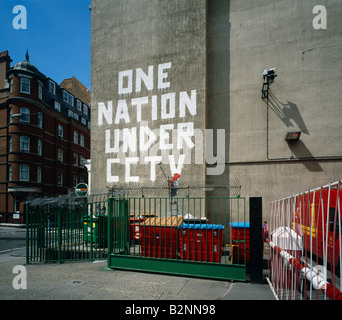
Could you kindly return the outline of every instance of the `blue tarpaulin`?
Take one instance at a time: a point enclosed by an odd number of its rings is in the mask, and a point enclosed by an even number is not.
[[[183,223],[177,228],[182,229],[199,229],[216,230],[223,230],[225,227],[223,225],[219,224],[208,224],[204,223],[200,224],[187,224]]]
[[[249,222],[231,222],[230,225],[234,228],[249,228],[250,226]]]

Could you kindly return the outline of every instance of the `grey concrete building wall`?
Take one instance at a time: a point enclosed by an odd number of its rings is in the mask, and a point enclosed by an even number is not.
[[[106,192],[113,183],[107,180],[107,160],[117,157],[115,153],[106,153],[106,131],[111,130],[109,149],[114,147],[114,129],[130,129],[144,125],[153,130],[163,125],[177,125],[181,123],[192,123],[203,135],[204,129],[224,129],[225,144],[223,150],[214,144],[214,153],[221,153],[217,159],[224,167],[223,173],[217,176],[208,176],[205,163],[195,165],[194,152],[182,171],[185,181],[198,180],[229,181],[237,177],[241,185],[241,197],[262,196],[265,218],[269,201],[322,185],[341,179],[342,159],[341,99],[342,67],[341,57],[342,35],[342,4],[337,0],[320,2],[327,11],[327,26],[323,29],[316,29],[312,22],[323,23],[319,12],[313,11],[317,3],[311,0],[298,1],[294,0],[219,0],[201,1],[181,0],[173,1],[129,0],[112,2],[108,1],[92,1],[92,175],[96,177],[92,182],[93,193]],[[276,67],[278,76],[270,87],[269,101],[261,99],[262,75],[264,69]],[[153,88],[148,90],[143,82],[140,91],[136,92],[136,74],[139,67],[147,74],[150,66],[154,66]],[[179,114],[179,92],[186,92],[190,100],[192,90],[196,90],[196,110],[186,107],[184,117]],[[131,176],[139,176],[139,183],[151,182],[151,163],[143,165],[131,165]],[[175,116],[170,115],[170,105],[166,103],[163,117],[160,103],[162,96],[175,92]],[[285,142],[286,132],[296,130],[301,131],[301,140],[292,146]],[[111,176],[118,175],[120,182],[125,182],[125,169],[123,164],[112,163]],[[170,83],[169,87],[158,89],[158,66],[168,63],[162,83]],[[136,98],[148,97],[148,102],[142,108],[142,121],[137,120]],[[114,124],[119,100],[126,100],[130,122],[126,122],[125,105],[121,103],[118,117],[120,123]],[[125,71],[122,84],[127,93],[120,94],[118,80],[120,71]],[[158,141],[149,148],[150,153],[161,155]],[[157,99],[158,115],[153,119],[153,99]],[[113,104],[112,124],[109,115],[109,101]],[[161,172],[156,169],[156,181],[163,178]],[[191,137],[196,146],[200,146],[201,137],[196,141]],[[129,79],[132,73],[132,90],[129,90]],[[128,151],[128,157],[141,156]],[[216,168],[217,163],[207,167]]]
[[[179,172],[183,159],[187,167],[191,162],[191,170],[182,170],[182,180],[204,180],[204,163],[195,164],[195,153],[190,149],[195,140],[191,133],[196,129],[203,130],[205,126],[206,40],[206,0],[159,1],[141,0],[107,1],[92,1],[92,3],[92,122],[92,174],[97,178],[92,180],[92,189],[94,193],[106,192],[108,188],[116,184],[136,183],[153,185],[161,180],[167,185],[166,180],[156,164],[162,161],[167,176]],[[114,151],[117,134],[120,134],[120,146],[123,153]],[[181,138],[173,134],[171,129],[179,129]],[[130,141],[125,149],[125,136]],[[185,160],[179,156],[184,153],[188,155]],[[112,103],[112,114],[109,110]]]
[[[342,68],[341,52],[342,38],[342,22],[339,18],[342,13],[342,4],[338,1],[321,1],[327,11],[327,29],[314,29],[313,21],[319,18],[319,13],[314,13],[315,1],[255,1],[230,1],[230,97],[229,160],[227,164],[230,174],[240,178],[243,196],[263,196],[264,214],[267,210],[267,203],[273,200],[317,187],[341,179],[342,164],[341,160],[342,152],[341,100]],[[278,76],[270,87],[269,101],[261,100],[262,75],[264,68],[276,68]],[[287,144],[284,139],[287,131],[301,131],[300,141],[291,145]]]

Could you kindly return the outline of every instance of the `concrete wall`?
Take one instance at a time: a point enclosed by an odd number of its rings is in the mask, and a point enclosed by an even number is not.
[[[342,22],[339,18],[342,13],[342,4],[338,1],[323,1],[319,4],[325,5],[327,10],[327,29],[316,30],[313,26],[315,1],[259,1],[237,0],[230,2],[230,109],[229,169],[231,174],[240,178],[243,196],[262,196],[265,210],[267,202],[341,179],[342,133],[341,99],[342,67],[341,51],[342,41]],[[261,99],[262,73],[264,69],[276,67],[278,76],[270,88],[271,92],[269,103]],[[287,131],[301,130],[301,140],[292,146],[287,144],[284,139]]]
[[[175,174],[180,168],[177,153],[184,153],[188,143],[183,140],[183,148],[177,151],[177,136],[172,136],[171,128],[177,129],[180,123],[183,133],[196,128],[203,129],[205,124],[206,36],[206,0],[171,1],[125,0],[115,2],[108,0],[99,2],[93,0],[92,7],[92,172],[97,179],[93,181],[92,189],[94,193],[103,192],[115,184],[123,184],[129,182],[153,185],[153,181],[167,183],[161,171],[156,165],[161,160],[166,174],[171,176],[171,168]],[[115,129],[120,129],[120,141],[128,128],[130,134],[137,130],[137,152],[128,147],[126,154],[105,151],[106,138],[105,133],[110,134],[110,147],[114,148]],[[204,169],[203,164],[191,166],[191,172],[182,171],[182,180],[204,180]],[[140,127],[145,127],[145,140],[147,153],[140,146]],[[106,159],[116,159],[120,157],[120,164],[112,163],[108,180]],[[137,76],[144,73],[150,82],[141,82],[141,89],[136,84]],[[131,178],[127,176],[127,159],[132,162],[130,173]],[[193,151],[186,161],[195,164],[195,155]],[[113,107],[113,114],[108,121],[109,100]],[[175,155],[172,168],[169,164],[169,154]],[[148,144],[148,138],[152,138],[153,144]],[[153,158],[144,162],[146,156]],[[173,151],[167,148],[173,144]],[[117,114],[120,120],[115,123]],[[156,138],[149,132],[153,130]],[[122,82],[120,91],[120,74]],[[159,129],[163,132],[160,138]],[[141,109],[141,115],[136,111]]]
[[[342,35],[342,5],[339,0],[321,1],[327,10],[327,28],[316,30],[312,22],[319,14],[312,11],[317,2],[309,0],[230,0],[188,0],[166,1],[129,0],[113,2],[109,0],[92,2],[92,172],[93,176],[92,189],[93,193],[106,192],[114,183],[107,180],[107,159],[114,159],[118,154],[105,152],[106,130],[110,130],[112,140],[115,129],[130,129],[144,125],[153,130],[167,124],[176,126],[180,123],[191,123],[202,133],[206,129],[224,129],[225,146],[217,148],[214,140],[214,154],[221,153],[216,160],[224,166],[224,173],[208,177],[206,164],[196,164],[193,150],[188,164],[183,165],[182,181],[205,181],[227,183],[236,178],[241,184],[241,197],[262,196],[266,218],[267,202],[341,179],[342,159],[341,91],[342,65],[341,57]],[[169,117],[163,117],[158,103],[158,116],[153,120],[153,95],[159,102],[164,94],[176,93],[175,117],[170,116],[169,104],[165,105],[165,112]],[[151,163],[140,165],[141,154],[126,153],[126,157],[139,157],[139,165],[132,165],[130,175],[139,177],[139,183],[154,183],[151,179]],[[278,76],[271,86],[270,99],[266,101],[261,99],[262,77],[263,69],[276,67]],[[179,92],[185,92],[190,96],[192,90],[196,90],[196,112],[192,115],[187,108],[184,118],[179,115]],[[136,92],[135,76],[139,67],[147,74],[149,66],[154,67],[153,89],[148,90],[143,83],[141,92]],[[118,76],[121,70],[129,74],[132,69],[132,90],[125,94],[118,93]],[[166,77],[163,81],[171,85],[167,88],[158,89],[158,65],[171,62],[171,67],[166,70]],[[115,126],[115,112],[119,100],[126,100],[130,119],[127,123],[121,104],[121,121]],[[125,183],[124,157],[122,163],[112,165],[111,176],[118,175],[120,183]],[[301,140],[291,146],[284,139],[287,131],[301,130]],[[148,97],[148,102],[143,106],[142,122],[138,119],[133,99]],[[149,148],[150,155],[161,156],[159,140]],[[107,120],[109,107],[108,100],[113,104],[113,120]],[[164,177],[156,167],[156,182]],[[203,153],[211,147],[203,139]],[[201,147],[201,141],[191,137],[196,147]],[[128,89],[128,76],[124,79],[123,86]],[[208,168],[215,168],[219,165],[208,162]],[[167,163],[165,170],[169,175],[170,169]],[[110,148],[115,143],[111,140]]]

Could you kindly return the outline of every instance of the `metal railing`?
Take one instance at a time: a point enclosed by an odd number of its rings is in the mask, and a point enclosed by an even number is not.
[[[341,265],[341,223],[342,191],[341,187],[342,181],[337,182],[305,192],[272,202],[269,206],[270,224],[270,238],[268,239],[271,249],[269,265],[269,280],[278,299],[295,300],[342,300],[341,288],[342,284],[340,275]]]
[[[84,260],[107,259],[107,217],[105,213],[107,209],[107,201],[96,201],[98,202],[55,205],[47,204],[36,206],[28,206],[26,213],[26,257],[27,263],[36,262],[58,262]]]
[[[121,267],[130,269],[197,275],[189,271],[193,266],[184,263],[194,263],[200,275],[211,277],[210,265],[241,267],[244,274],[245,268],[249,255],[248,234],[247,221],[244,198],[210,198],[206,197],[200,198],[140,198],[110,198],[111,225],[115,226],[113,236],[109,239],[108,246],[111,258],[108,259],[108,267]],[[217,275],[221,278],[230,277],[226,269],[225,276]],[[237,225],[232,223],[237,221],[241,223]],[[166,261],[173,262],[168,264],[163,263]],[[200,271],[199,264],[203,264]],[[123,260],[125,265],[120,264]]]
[[[249,261],[249,233],[244,198],[214,197],[166,197],[162,198],[132,197],[127,198],[123,195],[114,197],[90,197],[77,203],[37,202],[27,206],[26,220],[27,226],[27,250],[26,254],[27,264],[35,262],[54,262],[61,263],[67,261],[107,259],[109,268],[115,267],[181,274],[197,275],[225,279],[245,280],[246,265]],[[227,272],[223,267],[231,267],[231,272]],[[144,264],[153,268],[144,270]]]

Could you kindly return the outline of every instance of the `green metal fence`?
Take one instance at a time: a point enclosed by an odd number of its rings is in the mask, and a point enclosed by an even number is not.
[[[107,267],[134,270],[244,281],[246,277],[246,267],[249,257],[249,230],[243,226],[248,225],[245,207],[245,198],[184,197],[184,198],[111,197],[100,201],[89,200],[84,203],[73,204],[28,206],[26,219],[27,225],[27,264],[35,262],[55,262],[60,263],[66,261],[107,259]]]
[[[107,210],[107,201],[97,202],[59,205],[52,205],[28,206],[26,213],[26,259],[27,264],[34,262],[58,262],[84,260],[107,259],[107,222],[108,218],[105,214]]]
[[[184,275],[245,281],[246,277],[246,264],[249,257],[249,251],[247,229],[241,226],[247,225],[244,198],[175,198],[170,202],[170,198],[138,198],[109,198],[109,224],[115,228],[108,240],[108,268],[117,268]],[[235,228],[233,222],[240,222]]]

